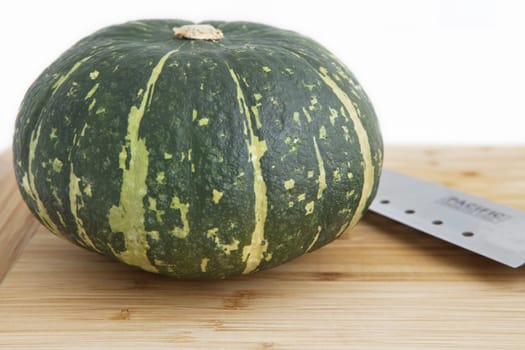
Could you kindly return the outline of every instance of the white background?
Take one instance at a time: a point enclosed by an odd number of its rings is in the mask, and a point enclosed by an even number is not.
[[[386,143],[463,144],[525,144],[525,5],[517,1],[452,0],[418,1],[399,0],[349,1],[287,1],[283,0],[245,1],[216,0],[202,1],[92,1],[17,1],[4,4],[0,14],[0,32],[1,38],[0,71],[1,83],[0,150],[10,146],[15,117],[24,92],[41,71],[61,53],[78,40],[103,26],[139,18],[177,18],[198,21],[209,19],[257,21],[297,31],[314,38],[339,56],[355,74],[371,98],[380,120]]]

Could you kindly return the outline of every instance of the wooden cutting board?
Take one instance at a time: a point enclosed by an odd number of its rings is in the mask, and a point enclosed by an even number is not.
[[[459,349],[517,349],[525,347],[525,269],[512,269],[370,213],[357,227],[326,247],[277,268],[250,276],[223,281],[201,282],[178,281],[140,271],[83,250],[53,236],[31,219],[16,190],[9,163],[4,160],[0,164],[0,230],[37,230],[36,234],[0,287],[0,348],[99,349],[211,348],[216,349]],[[525,210],[525,147],[387,147],[385,166],[422,178],[438,182]]]

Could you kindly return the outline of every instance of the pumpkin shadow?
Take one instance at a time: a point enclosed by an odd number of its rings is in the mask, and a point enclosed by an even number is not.
[[[36,234],[32,245],[25,254],[28,260],[22,263],[26,265],[34,264],[33,258],[36,251],[44,260],[35,273],[45,276],[47,293],[52,294],[54,290],[74,300],[81,307],[95,307],[105,309],[112,309],[114,314],[110,319],[133,319],[136,310],[141,309],[142,315],[149,314],[161,319],[186,318],[198,309],[206,310],[207,315],[214,310],[240,310],[250,308],[263,310],[269,299],[283,299],[284,295],[278,291],[279,279],[270,278],[270,274],[278,268],[259,272],[246,276],[240,276],[222,280],[183,280],[149,272],[121,263],[102,255],[86,250],[55,237],[41,228]],[[287,293],[285,298],[293,298],[293,293]]]

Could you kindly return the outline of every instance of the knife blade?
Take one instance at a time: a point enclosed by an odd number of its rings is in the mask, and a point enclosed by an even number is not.
[[[447,187],[438,184],[425,181],[384,168],[381,178],[377,195],[369,210],[411,227],[504,264],[514,268],[519,267],[525,264],[525,212]]]

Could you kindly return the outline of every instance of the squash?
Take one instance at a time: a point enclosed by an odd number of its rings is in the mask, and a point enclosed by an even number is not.
[[[381,170],[383,145],[377,119],[369,99],[351,72],[330,52],[312,40],[296,33],[257,23],[211,21],[201,25],[178,20],[141,20],[108,27],[81,40],[61,56],[37,78],[26,94],[17,117],[13,150],[16,177],[23,197],[32,212],[49,231],[80,246],[145,270],[185,279],[217,279],[267,269],[319,248],[338,237],[361,219],[375,195]]]

